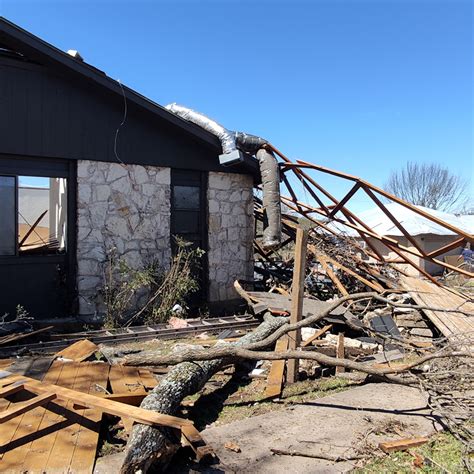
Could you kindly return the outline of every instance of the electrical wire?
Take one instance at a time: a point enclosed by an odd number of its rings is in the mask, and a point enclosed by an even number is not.
[[[115,132],[114,145],[114,154],[118,162],[125,166],[125,164],[120,158],[117,151],[118,138],[120,130],[124,125],[126,121],[128,112],[128,108],[127,101],[124,89],[120,80],[119,78],[117,81],[121,89],[124,102],[124,112],[122,120]]]

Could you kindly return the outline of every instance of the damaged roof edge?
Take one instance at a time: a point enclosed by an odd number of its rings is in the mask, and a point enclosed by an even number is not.
[[[122,84],[123,90],[119,82],[93,66],[75,58],[11,22],[0,15],[0,44],[13,48],[29,57],[50,65],[56,66],[82,76],[98,85],[107,89],[120,96],[124,94],[128,100],[156,115],[162,119],[192,135],[209,146],[215,148],[217,152],[222,148],[217,137],[197,126],[169,112],[163,107],[128,87]]]

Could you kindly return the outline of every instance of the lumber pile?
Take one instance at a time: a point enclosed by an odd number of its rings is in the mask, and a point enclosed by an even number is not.
[[[59,352],[54,357],[37,359],[41,364],[30,364],[26,370],[15,373],[9,371],[17,368],[14,360],[6,359],[0,365],[0,472],[66,472],[89,473],[93,472],[99,444],[102,424],[118,418],[129,433],[134,423],[156,426],[165,426],[182,434],[182,445],[189,446],[198,452],[200,458],[212,451],[204,442],[190,420],[159,413],[139,407],[142,400],[159,383],[149,370],[110,364],[102,361],[90,361],[92,355],[99,351],[99,347],[87,340],[82,340]]]

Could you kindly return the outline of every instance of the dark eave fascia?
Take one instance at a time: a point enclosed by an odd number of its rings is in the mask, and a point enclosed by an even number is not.
[[[3,17],[0,17],[0,42],[32,59],[39,61],[44,64],[72,72],[122,97],[124,92],[127,99],[142,108],[154,114],[161,119],[181,129],[197,138],[201,141],[215,149],[218,154],[220,150],[220,143],[217,137],[197,126],[169,112],[163,107],[123,85],[123,93],[119,83],[91,65],[73,58],[73,57],[25,30],[12,23]]]

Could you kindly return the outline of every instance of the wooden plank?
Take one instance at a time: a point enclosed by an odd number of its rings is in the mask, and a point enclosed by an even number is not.
[[[344,344],[344,333],[340,332],[338,336],[338,339],[336,347],[336,358],[340,359],[344,359],[345,355]],[[341,366],[337,366],[335,370],[336,374],[345,372],[345,368]]]
[[[332,281],[336,286],[340,292],[343,296],[347,296],[350,294],[349,293],[334,272],[330,267],[327,262],[324,256],[320,255],[317,255],[316,257],[320,263],[327,275]]]
[[[323,335],[333,327],[333,325],[329,324],[320,329],[313,335],[301,344],[301,347],[306,347],[308,346],[314,341]]]
[[[151,371],[149,370],[143,369],[139,369],[140,381],[141,379],[142,384],[145,389],[146,390],[155,388],[158,383],[158,381]],[[229,341],[229,338],[226,338],[225,341]],[[231,338],[236,340],[238,338]],[[217,341],[217,340],[213,342],[214,343],[218,342]],[[201,341],[204,342],[206,341]]]
[[[0,391],[0,398],[4,398],[8,396],[18,392],[22,390],[24,390],[24,385],[20,384],[21,385],[9,385],[4,388],[3,387]]]
[[[390,453],[396,451],[405,450],[423,445],[429,441],[429,439],[425,437],[418,437],[412,438],[388,442],[383,442],[379,443],[379,448],[386,453]]]
[[[56,398],[56,394],[47,392],[40,395],[34,397],[27,401],[11,405],[9,409],[5,411],[0,413],[0,425],[27,412],[37,407],[42,406],[46,404],[50,401]]]
[[[301,228],[297,229],[296,239],[293,276],[292,289],[292,307],[290,317],[290,323],[295,323],[302,320],[304,289],[304,282],[305,274],[308,231]],[[292,359],[287,361],[287,383],[296,383],[298,376],[299,363],[298,359]],[[301,329],[288,333],[289,342],[288,346],[290,350],[295,350],[299,347],[301,338]]]
[[[151,426],[165,426],[179,429],[184,425],[193,424],[192,421],[181,418],[149,411],[141,408],[123,404],[112,400],[107,400],[98,396],[82,393],[52,384],[42,383],[26,377],[16,375],[6,372],[0,372],[0,378],[8,374],[10,382],[17,382],[24,383],[27,389],[36,393],[52,392],[56,393],[58,399],[67,401],[71,400],[75,403],[79,403],[90,408],[95,408],[109,414],[121,417],[126,416],[134,419],[134,421]]]
[[[132,393],[135,391],[143,391],[143,385],[142,387],[138,368],[119,365],[113,365],[110,370],[109,375],[109,382],[113,393],[125,393],[127,392]],[[128,417],[122,417],[122,423],[124,428],[127,433],[131,433],[133,425],[133,420]]]
[[[80,424],[82,420],[81,413],[73,411],[73,402],[68,400],[62,408],[60,413],[61,417],[51,438],[52,444],[47,457],[46,462],[41,465],[41,469],[45,472],[60,472],[62,468],[63,471],[70,472],[69,466],[74,452],[78,434],[82,428]],[[64,380],[69,388],[79,392],[87,391],[89,385],[94,379],[93,364],[89,363],[65,362],[68,366],[74,369],[74,379],[68,379],[61,377],[61,382]],[[92,445],[91,449],[96,448]],[[90,466],[90,471],[92,470],[92,466]]]
[[[401,282],[403,287],[410,292],[410,296],[414,299],[417,304],[424,306],[430,306],[435,308],[454,309],[458,308],[474,314],[474,304],[461,295],[453,293],[447,289],[434,286],[432,283],[418,278],[408,277],[402,277]],[[443,335],[452,341],[462,340],[465,334],[474,332],[474,319],[461,313],[430,310],[425,309],[423,312],[433,323]]]
[[[13,360],[11,359],[0,359],[0,370],[5,370],[9,367],[10,367],[13,362]]]
[[[324,257],[325,261],[330,263],[341,270],[357,279],[362,283],[372,289],[376,291],[381,292],[385,290],[380,284],[370,281],[359,275],[350,269],[346,267],[330,257],[326,255]]]
[[[272,398],[280,396],[282,391],[285,365],[285,360],[274,360],[272,362],[268,377],[267,384],[264,393],[264,398]],[[275,347],[275,352],[282,352],[288,350],[288,338],[284,336],[278,340]]]
[[[49,326],[31,332],[25,333],[21,333],[5,336],[3,336],[0,340],[0,345],[4,345],[8,343],[15,342],[22,339],[35,335],[48,331],[54,328],[54,326]]]
[[[56,353],[56,358],[62,357],[62,358],[71,360],[75,362],[80,362],[86,359],[99,350],[98,346],[92,342],[86,339],[84,339],[74,343],[66,348]]]
[[[35,439],[31,439],[38,430],[45,427],[43,421],[47,415],[58,416],[47,408],[55,404],[52,400],[46,407],[39,407],[26,413],[21,417],[5,424],[0,431],[1,444],[5,446],[4,453],[0,462],[0,471],[5,472],[25,472],[23,465],[25,459],[32,459],[31,446],[43,438]],[[63,364],[59,362],[53,362],[47,373],[43,377],[44,381],[56,383],[59,378],[63,368]],[[49,452],[50,443],[45,446],[46,452]]]
[[[20,453],[22,460],[22,472],[46,472],[46,467],[60,432],[67,424],[67,401],[60,400],[56,400],[46,406],[30,428],[29,436],[33,436],[33,440],[31,444],[22,449]],[[60,371],[56,383],[73,389],[77,374],[79,364],[71,362],[54,361],[52,368],[59,367]],[[49,371],[42,383],[48,383],[49,377],[54,378],[55,372],[50,375]],[[24,424],[28,424],[28,420],[24,419]],[[18,454],[14,450],[11,454]]]
[[[93,471],[99,438],[101,420],[103,415],[101,411],[93,409],[86,409],[76,413],[81,417],[78,423],[74,441],[74,449],[71,453],[68,472],[77,473],[89,473]],[[88,363],[82,370],[88,375],[82,383],[77,388],[92,395],[97,394],[98,386],[106,386],[110,367],[108,364]],[[47,467],[52,471],[54,471],[55,464],[50,461]],[[57,467],[61,467],[61,463],[57,463]],[[82,366],[86,365],[84,362]]]

